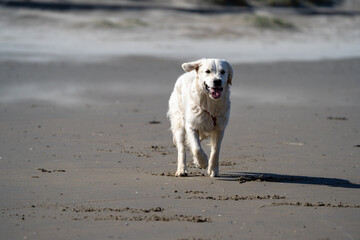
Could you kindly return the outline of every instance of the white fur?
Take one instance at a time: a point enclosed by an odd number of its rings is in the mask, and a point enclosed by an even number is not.
[[[187,144],[189,146],[193,156],[195,164],[201,168],[206,169],[208,174],[212,177],[219,176],[219,155],[221,143],[230,115],[230,102],[229,98],[230,94],[229,88],[233,77],[233,70],[229,63],[224,60],[216,59],[203,59],[196,61],[182,64],[183,69],[187,72],[178,78],[173,91],[170,97],[168,114],[171,124],[171,130],[173,134],[173,140],[178,150],[178,163],[176,176],[187,176],[185,149]],[[200,142],[204,139],[210,137],[211,152],[209,160],[202,148]],[[221,84],[217,81],[218,85],[216,87],[213,80],[221,80]],[[223,88],[220,97],[213,92],[218,92]]]

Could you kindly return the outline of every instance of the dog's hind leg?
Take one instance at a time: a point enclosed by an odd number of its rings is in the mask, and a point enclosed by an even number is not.
[[[194,158],[194,164],[201,168],[206,169],[208,165],[208,159],[205,153],[202,148],[200,143],[199,132],[190,128],[188,128],[186,129],[187,137],[188,145],[189,145]]]
[[[173,132],[175,144],[176,144],[178,152],[178,161],[177,170],[175,176],[187,176],[186,162],[185,136],[186,133],[184,128],[181,128],[177,129]]]

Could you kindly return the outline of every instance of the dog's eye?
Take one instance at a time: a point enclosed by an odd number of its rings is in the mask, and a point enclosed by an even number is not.
[[[205,73],[209,74],[211,71],[210,70],[206,70]]]
[[[220,74],[221,72],[221,74],[225,74],[225,70],[221,70]]]

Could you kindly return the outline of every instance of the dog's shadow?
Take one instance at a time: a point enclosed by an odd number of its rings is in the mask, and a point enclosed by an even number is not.
[[[254,182],[268,182],[291,183],[296,184],[317,185],[321,185],[333,187],[350,188],[360,189],[360,184],[353,183],[345,179],[333,178],[316,177],[304,176],[288,175],[269,173],[242,172],[235,172],[233,173],[223,174],[217,179],[224,181],[238,181],[239,183]]]

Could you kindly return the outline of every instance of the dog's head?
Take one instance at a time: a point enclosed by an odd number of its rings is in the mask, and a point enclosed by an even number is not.
[[[187,72],[195,70],[197,73],[197,77],[199,84],[209,95],[213,99],[217,99],[221,98],[223,90],[232,84],[233,70],[231,66],[227,61],[219,59],[200,59],[200,60],[192,62],[182,64],[182,68]]]

